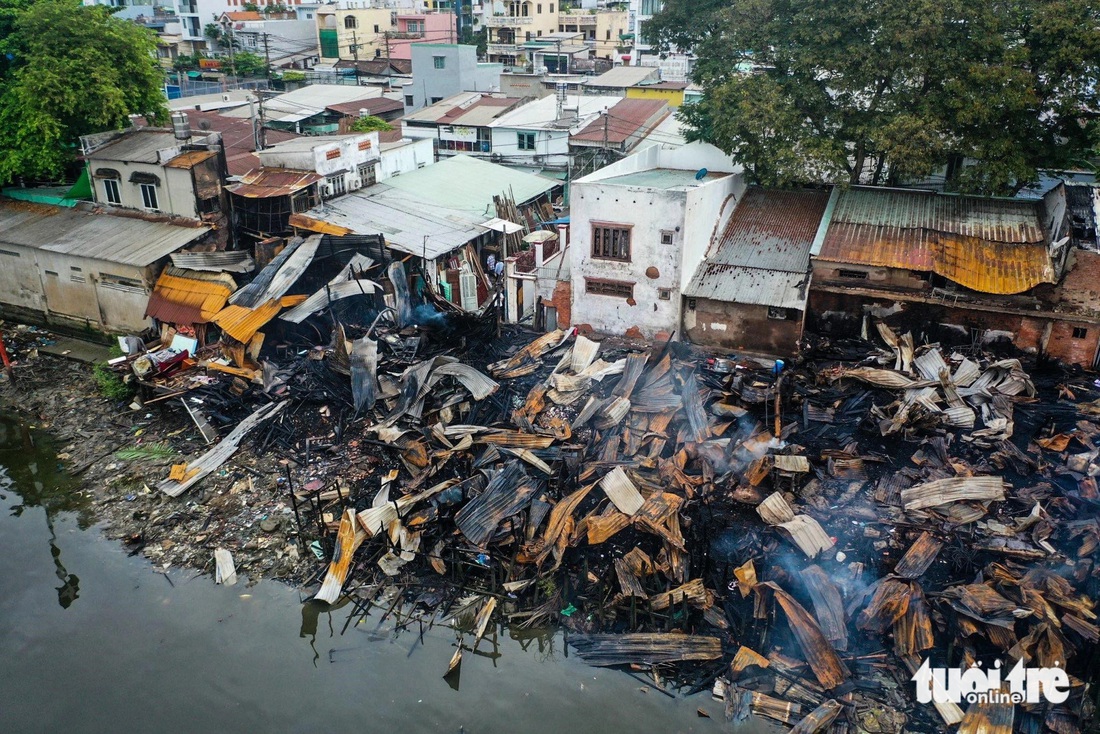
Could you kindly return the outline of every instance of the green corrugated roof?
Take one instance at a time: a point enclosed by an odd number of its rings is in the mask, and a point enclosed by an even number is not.
[[[421,199],[443,207],[481,214],[492,211],[492,199],[493,195],[510,194],[518,205],[534,198],[560,184],[559,182],[464,155],[458,155],[414,171],[385,180],[386,185],[409,193]]]

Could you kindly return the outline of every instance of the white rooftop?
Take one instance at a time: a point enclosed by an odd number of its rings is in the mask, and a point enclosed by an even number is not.
[[[566,128],[555,124],[557,116],[557,95],[551,95],[521,106],[491,122],[489,127],[527,130],[562,129]],[[567,115],[571,115],[573,110],[578,110],[576,120],[567,125],[571,132],[581,129],[602,112],[609,109],[623,98],[616,96],[592,95],[569,95],[563,106]]]

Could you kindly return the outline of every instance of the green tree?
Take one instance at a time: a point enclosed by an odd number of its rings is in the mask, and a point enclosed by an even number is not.
[[[357,118],[348,127],[349,132],[365,133],[378,131],[383,132],[393,131],[393,126],[379,117],[370,115]]]
[[[808,179],[842,182],[892,183],[922,178],[952,162],[966,161],[948,186],[970,193],[1008,194],[1036,178],[1038,169],[1072,165],[1094,150],[1097,141],[1100,79],[1100,6],[1088,0],[1005,0],[996,4],[957,0],[857,0],[840,4],[826,0],[668,0],[664,9],[642,28],[648,40],[665,52],[675,47],[696,52],[695,80],[704,86],[705,98],[697,105],[681,108],[692,138],[714,143],[738,159],[758,182],[777,185]]]
[[[140,114],[156,124],[168,119],[163,91],[164,73],[157,62],[155,35],[144,27],[114,17],[105,6],[82,6],[78,0],[41,0],[19,7],[5,0],[3,6],[10,30],[0,41],[0,51],[11,64],[0,76],[0,176],[0,181],[10,181],[14,176],[57,177],[75,157],[80,135],[124,127],[130,114]]]
[[[267,69],[264,57],[250,52],[239,52],[234,55],[234,65],[239,76],[262,76],[266,74]]]

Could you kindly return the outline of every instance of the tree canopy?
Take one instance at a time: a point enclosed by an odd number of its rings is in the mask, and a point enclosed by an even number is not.
[[[947,169],[949,189],[1005,195],[1036,179],[1038,169],[1074,166],[1096,150],[1100,104],[1100,6],[1090,0],[1003,0],[994,4],[964,0],[853,0],[841,3],[824,0],[667,0],[665,8],[642,28],[648,40],[664,50],[675,47],[696,53],[695,80],[705,88],[702,102],[681,108],[691,138],[711,142],[734,156],[755,180],[772,186],[807,180],[879,184],[918,180]]]
[[[81,135],[123,127],[131,114],[139,114],[156,123],[167,119],[166,102],[162,89],[163,73],[157,62],[155,37],[150,30],[113,16],[106,6],[82,6],[78,0],[0,0],[0,52],[4,61],[0,73],[0,182],[17,176],[58,177],[75,157]]]
[[[349,132],[363,133],[376,131],[383,132],[393,131],[393,126],[384,120],[376,116],[368,116],[357,117],[348,127]]]

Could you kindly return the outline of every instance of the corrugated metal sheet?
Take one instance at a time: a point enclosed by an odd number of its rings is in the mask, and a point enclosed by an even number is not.
[[[829,198],[829,191],[778,191],[753,187],[747,190],[721,234],[712,245],[707,255],[707,261],[717,264],[746,266],[795,273],[804,273],[808,270],[810,249]]]
[[[201,271],[247,273],[255,269],[255,264],[248,252],[242,251],[221,251],[217,252],[186,252],[172,253],[171,258],[172,264],[177,268]]]
[[[684,296],[736,303],[803,309],[811,246],[829,198],[828,192],[767,190],[753,187],[748,190],[704,260],[683,292]]]
[[[126,130],[116,140],[95,150],[87,157],[90,161],[105,160],[139,163],[159,163],[158,151],[180,146],[180,141],[176,139],[172,130],[163,128],[141,127],[136,129]]]
[[[223,309],[229,296],[236,288],[236,284],[229,274],[202,273],[189,271],[169,266],[160,276],[149,299],[145,315],[166,323],[181,324],[207,323]]]
[[[840,194],[817,258],[824,261],[933,272],[974,291],[997,294],[1021,293],[1043,282],[1055,282],[1056,276],[1048,252],[1037,202],[943,195],[911,191],[852,189]]]
[[[299,305],[283,314],[280,319],[294,323],[300,323],[314,313],[329,306],[333,302],[357,295],[372,295],[377,288],[381,288],[379,283],[365,279],[330,284],[314,293]]]
[[[586,82],[585,86],[589,88],[625,88],[639,84],[647,80],[658,76],[658,72],[652,67],[630,66],[618,66]]]
[[[91,213],[68,208],[0,201],[0,242],[74,256],[142,267],[151,264],[206,234],[211,228],[203,226],[189,227],[131,217]]]
[[[314,235],[302,240],[294,240],[261,271],[250,284],[246,285],[230,297],[230,303],[247,307],[256,307],[259,303],[280,298],[294,285],[312,262],[320,243],[321,235]]]
[[[173,158],[164,164],[167,168],[189,169],[200,163],[216,156],[216,151],[208,150],[202,150],[200,151],[189,151],[181,154]]]
[[[667,101],[662,100],[640,99],[627,98],[616,103],[607,113],[607,120],[602,116],[596,118],[581,130],[570,137],[571,141],[583,141],[604,143],[605,138],[608,143],[618,145],[648,128],[653,126],[663,118],[668,109]]]
[[[276,316],[283,307],[290,307],[298,305],[306,298],[303,294],[298,296],[286,296],[281,299],[268,301],[253,309],[231,305],[224,308],[212,319],[225,333],[242,343],[248,343],[259,330]]]
[[[314,172],[289,169],[277,169],[257,168],[240,177],[240,183],[227,187],[227,190],[236,195],[249,198],[266,198],[290,195],[322,180],[324,177]]]

